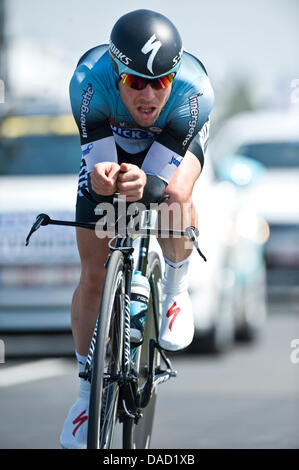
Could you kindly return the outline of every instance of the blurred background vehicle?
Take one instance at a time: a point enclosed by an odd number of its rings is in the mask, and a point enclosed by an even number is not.
[[[238,191],[238,199],[251,211],[256,213],[268,223],[269,231],[265,248],[265,260],[267,268],[268,291],[270,295],[299,295],[299,136],[299,110],[295,108],[291,109],[264,110],[236,115],[223,124],[210,147],[210,153],[219,179],[229,180],[236,184]]]
[[[65,349],[64,341],[69,342],[70,322],[70,304],[74,288],[79,278],[79,259],[76,247],[75,229],[67,227],[55,227],[51,226],[39,231],[38,236],[33,236],[29,246],[25,247],[25,240],[29,230],[37,215],[42,212],[47,212],[52,218],[74,220],[77,183],[81,154],[77,128],[71,115],[56,111],[44,103],[42,108],[28,109],[22,105],[22,113],[11,112],[0,122],[0,312],[0,326],[1,336],[9,334],[11,338],[7,342],[7,354],[13,351],[15,343],[21,343],[33,333],[43,333],[42,346],[38,346],[41,352],[46,351],[48,338],[51,345],[50,350],[58,352]],[[66,333],[64,337],[59,335],[53,348],[53,333]],[[24,350],[33,351],[32,337]],[[15,341],[12,335],[23,333]]]
[[[237,187],[230,181],[217,181],[209,155],[205,160],[204,173],[195,186],[193,199],[199,215],[199,243],[207,258],[207,263],[203,263],[193,252],[189,276],[189,288],[193,305],[195,324],[195,337],[189,351],[208,353],[221,353],[230,349],[233,345],[235,339],[253,339],[259,334],[265,322],[267,311],[266,303],[265,266],[263,253],[266,225],[263,219],[259,219],[256,213],[251,212],[239,201]]]

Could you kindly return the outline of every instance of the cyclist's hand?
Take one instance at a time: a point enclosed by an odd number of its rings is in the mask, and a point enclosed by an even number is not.
[[[101,195],[108,196],[113,195],[117,190],[117,180],[120,169],[119,163],[114,162],[101,162],[94,165],[94,169],[90,176],[91,186],[94,192]]]
[[[142,198],[143,194],[144,187],[146,183],[146,173],[137,166],[133,164],[123,163],[120,166],[120,171],[118,175],[117,182],[117,190],[121,195],[125,195],[128,202],[138,201]]]

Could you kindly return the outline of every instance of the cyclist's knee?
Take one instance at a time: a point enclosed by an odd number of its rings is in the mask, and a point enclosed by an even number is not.
[[[105,273],[105,269],[103,264],[98,263],[94,260],[83,260],[81,266],[81,274],[80,281],[81,287],[83,287],[89,291],[94,292],[98,292],[102,282],[104,281]]]
[[[107,239],[101,240],[96,237],[95,236],[94,232],[81,229],[77,229],[77,243],[81,261],[81,268],[80,287],[87,288],[89,292],[98,291],[99,289],[99,283],[103,282],[105,274],[104,264],[106,260],[109,251]]]

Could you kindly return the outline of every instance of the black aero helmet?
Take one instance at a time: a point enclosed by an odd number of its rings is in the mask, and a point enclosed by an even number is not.
[[[117,74],[130,73],[143,77],[150,78],[156,78],[171,73],[176,73],[180,65],[183,51],[181,38],[179,32],[170,20],[161,14],[150,10],[140,9],[126,14],[117,21],[112,30],[110,38],[110,46],[109,50],[111,59]]]

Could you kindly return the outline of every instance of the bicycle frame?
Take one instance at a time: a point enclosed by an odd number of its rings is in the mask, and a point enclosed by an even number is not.
[[[124,355],[122,376],[118,378],[121,390],[121,399],[122,411],[137,422],[141,416],[140,409],[145,408],[149,402],[154,390],[159,384],[168,380],[172,377],[176,377],[176,373],[172,368],[170,361],[154,339],[151,339],[149,343],[149,361],[147,369],[147,381],[137,390],[137,378],[134,372],[134,348],[130,344],[130,319],[131,283],[134,267],[133,253],[134,249],[132,236],[128,234],[123,238],[116,236],[116,241],[114,247],[111,240],[109,244],[111,251],[120,250],[124,256],[124,272],[125,282],[124,305]],[[141,237],[136,267],[144,275],[146,275],[150,238],[151,233],[149,228],[144,228],[147,232],[144,237]],[[155,349],[157,348],[168,369],[165,370],[154,370],[154,359]],[[153,305],[154,313],[154,319],[158,319],[158,313],[159,306],[154,301]],[[145,212],[146,221],[150,222],[150,211]],[[107,376],[105,379],[114,381],[117,378]],[[158,336],[158,323],[155,327]],[[156,289],[156,286],[152,285],[151,288]],[[153,296],[155,301],[158,296]],[[109,254],[107,263],[109,263]]]

